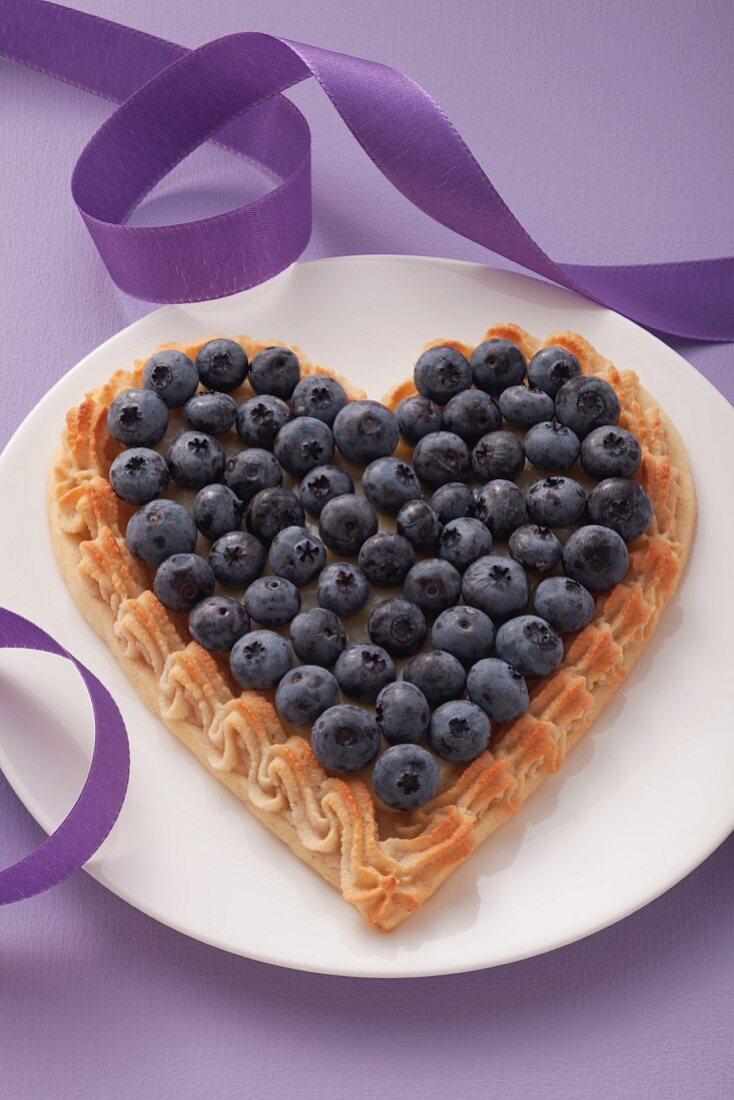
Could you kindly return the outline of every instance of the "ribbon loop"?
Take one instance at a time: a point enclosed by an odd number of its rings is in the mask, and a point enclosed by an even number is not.
[[[129,773],[129,748],[125,726],[117,706],[109,693],[91,672],[44,631],[23,617],[0,607],[0,648],[30,649],[56,654],[70,659],[79,672],[92,701],[95,725],[94,751],[88,775],[78,799],[64,821],[37,849],[10,867],[0,871],[0,905],[31,897],[60,883],[90,859],[108,835],[119,814],[127,788]]]
[[[405,197],[431,217],[469,239],[561,285],[611,307],[652,328],[695,339],[734,340],[734,257],[677,263],[595,266],[559,263],[548,256],[514,216],[449,120],[427,93],[407,76],[385,65],[255,32],[236,33],[192,50],[44,0],[5,0],[0,15],[0,54],[123,104],[88,143],[73,174],[73,193],[89,231],[115,283],[135,297],[162,302],[203,300],[230,294],[265,281],[297,259],[307,244],[311,228],[310,135],[305,119],[281,93],[312,74],[372,161]],[[270,192],[239,208],[199,221],[156,227],[126,225],[128,216],[157,182],[199,144],[210,139],[273,173],[278,182]]]

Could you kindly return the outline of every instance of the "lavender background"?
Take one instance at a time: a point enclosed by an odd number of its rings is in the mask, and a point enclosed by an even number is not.
[[[15,1098],[240,1097],[437,1096],[620,1100],[717,1100],[734,1094],[732,1051],[734,846],[731,840],[690,877],[660,900],[613,928],[550,955],[485,973],[398,983],[313,977],[251,963],[186,940],[124,905],[81,873],[51,894],[2,911],[0,943],[0,1040],[4,1095]],[[553,257],[569,261],[643,261],[730,254],[734,246],[731,212],[734,12],[726,0],[670,0],[642,5],[631,0],[515,0],[514,4],[469,0],[310,0],[208,0],[79,0],[79,7],[191,45],[234,30],[257,29],[385,61],[409,73],[429,90],[457,125],[515,212]],[[0,62],[0,160],[1,445],[50,384],[100,341],[151,308],[126,298],[108,280],[70,200],[68,181],[77,154],[110,107],[73,89]],[[354,252],[411,252],[483,260],[491,257],[411,209],[366,159],[313,84],[294,91],[314,131],[315,230],[307,257]],[[199,151],[153,194],[138,216],[161,221],[211,212],[261,192],[267,184],[220,151]],[[0,861],[7,864],[40,842],[40,832],[0,776]],[[673,344],[730,397],[734,397],[731,345]]]

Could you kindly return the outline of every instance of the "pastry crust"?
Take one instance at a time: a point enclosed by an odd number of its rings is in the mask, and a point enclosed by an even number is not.
[[[367,777],[333,778],[320,766],[305,735],[282,724],[273,706],[271,693],[240,692],[225,663],[190,640],[185,617],[168,611],[151,592],[151,573],[128,552],[123,534],[132,509],[117,498],[107,479],[110,463],[121,448],[108,433],[106,419],[114,395],[141,381],[142,361],[129,372],[119,371],[71,410],[49,478],[48,507],[54,550],[65,581],[85,618],[113,652],[145,704],[249,810],[383,932],[393,929],[424,904],[447,876],[483,840],[516,812],[547,775],[557,770],[626,677],[654,630],[661,612],[677,587],[690,549],[695,521],[695,494],[685,450],[676,429],[631,371],[619,371],[577,333],[553,334],[543,343],[513,324],[491,327],[482,339],[500,335],[517,343],[529,359],[543,344],[561,344],[578,357],[584,373],[601,376],[613,386],[623,404],[620,424],[636,434],[644,453],[638,475],[653,501],[654,516],[648,531],[630,546],[630,565],[624,581],[597,598],[594,622],[566,642],[564,662],[554,674],[536,683],[527,713],[511,724],[495,728],[490,749],[466,767],[444,768],[441,791],[423,810],[381,821]],[[390,407],[415,390],[411,379],[394,387],[383,399]],[[249,357],[277,342],[237,337]],[[295,347],[304,374],[334,373],[313,364]],[[194,356],[205,341],[192,345],[166,344]],[[351,401],[365,394],[341,377]],[[436,340],[432,344],[451,343],[469,357],[473,348],[456,341]]]

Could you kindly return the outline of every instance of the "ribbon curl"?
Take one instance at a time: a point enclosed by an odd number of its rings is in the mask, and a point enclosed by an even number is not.
[[[194,51],[94,16],[38,0],[4,0],[0,17],[0,54],[121,104],[86,146],[73,172],[72,191],[86,225],[115,283],[133,296],[157,302],[196,301],[227,295],[265,281],[297,259],[307,244],[311,230],[310,133],[304,117],[281,93],[313,75],[366,153],[401,193],[429,216],[467,238],[567,288],[613,308],[646,326],[684,337],[707,340],[734,340],[734,257],[672,263],[598,266],[557,263],[542,250],[511,212],[450,121],[421,86],[388,66],[261,33],[245,32],[217,39]],[[126,220],[157,182],[199,145],[210,139],[266,169],[280,182],[267,194],[235,209],[205,219],[165,226],[129,226]]]
[[[30,649],[57,654],[71,660],[79,672],[92,701],[95,725],[95,743],[90,769],[79,798],[63,822],[35,851],[8,868],[0,871],[0,906],[31,897],[60,883],[90,859],[108,835],[119,814],[127,788],[130,762],[127,735],[121,715],[111,695],[90,671],[45,632],[26,619],[0,607],[0,648]]]

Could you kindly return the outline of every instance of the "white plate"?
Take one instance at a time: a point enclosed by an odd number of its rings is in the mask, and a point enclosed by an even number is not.
[[[131,740],[132,772],[128,798],[111,836],[86,869],[102,884],[149,915],[193,937],[239,954],[293,968],[355,976],[421,976],[483,968],[526,957],[573,941],[624,917],[679,881],[727,836],[734,821],[734,747],[730,711],[732,627],[730,554],[734,541],[728,456],[734,425],[726,403],[692,367],[662,343],[624,318],[554,287],[477,265],[407,257],[348,257],[296,266],[262,287],[221,301],[159,309],[106,342],[60,381],[24,422],[0,460],[4,523],[0,532],[0,602],[42,624],[101,678],[120,704]],[[418,348],[431,337],[452,337],[476,342],[489,324],[510,319],[542,337],[562,329],[577,329],[621,367],[632,367],[676,422],[689,449],[699,497],[700,521],[688,576],[629,680],[558,774],[548,780],[523,811],[468,859],[421,912],[389,936],[370,930],[353,909],[274,838],[182,748],[137,698],[114,659],[79,615],[57,571],[47,530],[43,488],[66,410],[88,389],[166,340],[188,341],[214,332],[245,332],[300,344],[310,356],[357,380],[375,396],[410,373]],[[23,680],[58,718],[33,723],[6,704],[0,729],[0,763],[19,797],[48,832],[71,806],[82,783],[91,734],[89,707],[68,663],[52,657],[6,652],[0,663],[4,677]]]

